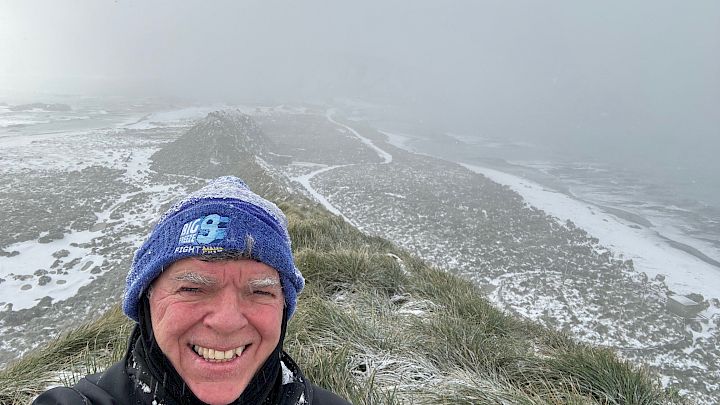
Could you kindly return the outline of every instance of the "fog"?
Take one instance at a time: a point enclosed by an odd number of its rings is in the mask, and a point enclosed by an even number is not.
[[[362,99],[374,103],[403,106],[429,125],[481,136],[503,137],[561,144],[594,153],[604,153],[623,159],[641,158],[666,163],[686,156],[676,156],[678,146],[710,165],[720,144],[720,2],[709,0],[687,2],[659,0],[592,2],[562,1],[242,1],[75,1],[71,3],[33,0],[0,2],[0,91],[35,91],[80,94],[124,94],[134,96],[171,96],[200,101],[255,102],[324,102],[338,97]]]
[[[477,282],[502,309],[573,333],[578,340],[616,349],[625,358],[662,371],[662,382],[674,391],[699,390],[698,395],[716,396],[718,384],[704,376],[718,376],[720,329],[720,11],[719,0],[352,0],[208,0],[0,0],[0,203],[4,204],[6,232],[0,236],[0,269],[6,297],[0,300],[0,322],[16,322],[17,328],[0,328],[0,341],[10,342],[0,354],[0,363],[30,349],[56,329],[98,311],[87,306],[108,304],[121,281],[130,242],[139,241],[154,212],[206,174],[231,171],[253,182],[265,182],[267,167],[295,192],[306,194],[369,234],[385,237],[441,268],[451,268]],[[255,133],[254,121],[266,136],[250,145],[261,145],[263,169],[238,144],[221,152],[200,146],[206,133],[211,145]],[[252,121],[208,112],[226,103],[257,112]],[[667,311],[685,299],[696,301],[684,320]],[[23,323],[17,312],[43,315]],[[178,118],[202,118],[207,121],[197,126]],[[563,227],[545,219],[538,209],[558,219]],[[159,170],[164,159],[173,170]],[[68,105],[18,105],[32,102]],[[211,168],[200,173],[195,162]]]

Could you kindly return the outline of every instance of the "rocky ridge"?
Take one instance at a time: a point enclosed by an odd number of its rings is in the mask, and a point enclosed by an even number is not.
[[[233,174],[241,175],[251,187],[262,193],[278,196],[288,193],[291,189],[283,175],[276,173],[267,160],[275,157],[268,152],[274,149],[272,141],[266,137],[254,119],[238,110],[224,110],[210,113],[177,139],[153,154],[151,168],[160,173],[209,179],[224,175]]]

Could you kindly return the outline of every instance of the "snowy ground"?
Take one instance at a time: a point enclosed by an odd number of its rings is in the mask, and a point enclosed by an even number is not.
[[[287,161],[273,164],[310,196],[335,213],[368,232],[384,236],[433,263],[476,281],[494,302],[509,311],[570,332],[584,341],[616,348],[624,356],[652,367],[663,375],[663,383],[696,392],[702,403],[714,402],[720,379],[720,303],[708,299],[701,317],[688,321],[666,311],[667,293],[701,292],[706,298],[717,297],[719,281],[708,264],[658,246],[650,231],[630,226],[621,219],[517,177],[480,167],[467,168],[402,149],[409,136],[392,132],[378,132],[362,121],[349,121],[333,111],[305,107],[244,107],[240,110],[253,115],[273,142],[272,155]],[[156,217],[173,200],[187,191],[193,178],[160,177],[149,169],[149,156],[188,128],[191,119],[203,116],[210,108],[194,107],[130,116],[112,127],[38,135],[0,137],[0,194],[9,231],[0,242],[0,275],[3,287],[0,309],[0,363],[18,356],[61,330],[81,322],[118,301],[131,255]]]
[[[194,121],[182,117],[198,118],[203,112],[193,109],[177,114],[167,114],[165,122],[136,118],[129,114],[119,115],[115,125],[87,129],[34,133],[29,129],[1,136],[0,195],[5,214],[6,233],[0,240],[0,327],[0,363],[16,357],[70,326],[82,323],[118,301],[129,259],[162,208],[187,189],[177,184],[155,184],[150,180],[149,157],[164,144],[174,139]],[[132,121],[143,129],[128,128],[126,121]]]
[[[352,135],[377,156],[346,160],[343,165],[332,164],[328,159],[295,151],[296,160],[286,167],[285,171],[330,211],[369,232],[389,238],[439,266],[456,271],[478,282],[498,305],[518,314],[570,332],[587,342],[617,348],[624,357],[644,363],[661,373],[663,384],[689,387],[686,392],[702,392],[696,397],[703,402],[713,402],[705,395],[718,389],[718,378],[720,306],[715,298],[720,284],[717,269],[691,255],[663,245],[655,233],[584,202],[578,201],[524,179],[483,167],[461,167],[424,156],[410,155],[403,148],[411,136],[384,131],[376,131],[359,122],[349,125],[338,120],[331,110],[323,116],[336,127],[335,133]],[[666,302],[671,290],[676,293],[702,293],[707,300],[705,308],[695,320],[687,321],[668,312]],[[472,173],[481,174],[506,187],[492,188]],[[317,110],[317,119],[324,115]],[[325,142],[320,135],[316,142]]]

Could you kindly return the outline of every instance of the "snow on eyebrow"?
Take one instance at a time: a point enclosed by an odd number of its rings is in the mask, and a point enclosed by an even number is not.
[[[183,282],[190,282],[196,284],[205,285],[209,286],[217,284],[217,280],[211,277],[194,272],[191,271],[178,274],[172,277],[174,280]]]
[[[280,284],[279,280],[269,277],[264,278],[252,280],[248,283],[250,287],[258,288],[269,287],[280,286]]]

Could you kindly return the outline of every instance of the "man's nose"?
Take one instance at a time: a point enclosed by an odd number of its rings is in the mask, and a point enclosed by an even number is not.
[[[249,302],[239,291],[233,288],[225,288],[217,294],[214,300],[208,303],[208,312],[204,319],[205,325],[219,332],[224,333],[233,332],[246,326],[248,322],[246,315],[249,308]]]

